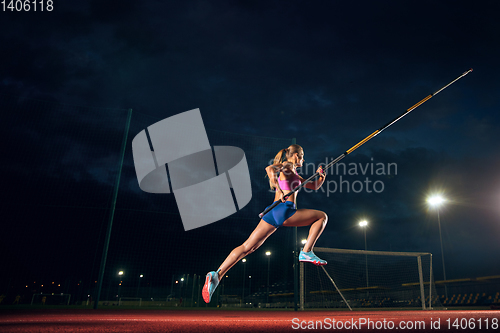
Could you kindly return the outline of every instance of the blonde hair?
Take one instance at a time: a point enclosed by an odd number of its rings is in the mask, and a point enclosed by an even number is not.
[[[281,164],[296,153],[300,154],[303,150],[301,146],[296,144],[292,144],[287,148],[280,150],[275,157],[273,161],[273,165],[276,165]],[[270,178],[269,182],[271,189],[275,188]]]

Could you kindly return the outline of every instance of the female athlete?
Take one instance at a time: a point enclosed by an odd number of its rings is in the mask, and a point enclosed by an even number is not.
[[[289,147],[280,151],[276,156],[272,165],[265,168],[270,180],[270,187],[276,190],[274,202],[281,201],[278,205],[264,216],[247,240],[241,245],[234,249],[216,271],[212,271],[207,274],[205,283],[202,292],[203,298],[206,303],[210,302],[211,298],[221,279],[231,267],[244,257],[258,249],[265,241],[271,235],[281,226],[293,227],[310,226],[309,234],[306,242],[299,255],[299,261],[312,263],[316,265],[327,265],[326,261],[318,258],[312,250],[317,240],[326,226],[328,217],[324,212],[310,209],[295,209],[297,192],[292,193],[285,201],[284,196],[305,180],[297,174],[296,169],[304,164],[304,152],[301,146],[294,144]],[[321,187],[324,182],[326,175],[320,166],[316,172],[320,174],[319,178],[304,185],[304,187],[315,190]]]

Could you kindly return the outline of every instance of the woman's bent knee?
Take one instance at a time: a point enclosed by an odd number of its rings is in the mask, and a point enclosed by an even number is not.
[[[328,220],[328,215],[324,212],[320,212],[322,213],[322,217],[321,218],[323,221],[323,225],[326,225]]]

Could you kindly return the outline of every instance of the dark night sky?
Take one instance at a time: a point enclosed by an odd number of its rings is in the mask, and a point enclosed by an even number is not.
[[[320,163],[337,156],[417,102],[471,68],[473,72],[439,94],[343,160],[349,170],[349,163],[396,163],[397,175],[368,175],[371,180],[384,182],[382,193],[299,193],[299,207],[324,210],[329,216],[329,223],[317,246],[363,249],[363,233],[356,224],[362,217],[371,222],[367,231],[368,249],[379,250],[432,252],[440,261],[440,251],[436,212],[428,209],[424,200],[431,191],[442,191],[449,201],[440,212],[448,279],[500,274],[500,152],[496,134],[500,131],[500,69],[500,43],[499,2],[493,1],[156,1],[55,1],[53,12],[0,12],[0,94],[73,105],[132,110],[158,120],[199,107],[207,129],[263,137],[294,139],[305,148],[306,163]],[[105,158],[118,155],[121,134],[112,148],[93,142],[82,143],[69,131],[64,131],[66,118],[52,111],[41,115],[31,110],[37,121],[59,121],[45,142],[55,149],[93,152],[71,161],[94,178],[69,184],[74,190],[100,200],[98,194],[85,191],[96,183],[104,192],[101,204],[107,206],[114,178],[109,176],[116,165]],[[221,262],[224,254],[243,241],[259,220],[247,219],[244,227],[227,230],[229,224],[223,221],[186,234],[178,224],[175,231],[198,252],[187,255],[211,263],[192,272],[199,274]],[[263,169],[276,152],[257,158],[251,167],[253,187],[253,203],[244,216],[255,216],[273,200],[265,188]],[[123,129],[124,117],[112,125],[112,115],[104,110],[96,115],[78,114],[72,121],[97,128]],[[9,241],[20,239],[21,228],[35,229],[36,218],[8,227],[11,233],[2,250],[29,263],[29,250],[16,255]],[[132,172],[122,179],[123,196],[145,202],[152,199],[141,194]],[[35,165],[23,162],[4,152],[3,172],[26,173]],[[216,256],[203,249],[206,234],[232,240],[220,246]],[[10,182],[2,195],[15,206],[25,194]],[[4,143],[19,131],[4,121]],[[145,120],[129,134],[129,140],[152,121]],[[95,263],[96,245],[88,253],[78,254]],[[73,243],[83,242],[70,226],[66,226]],[[365,181],[366,175],[344,175],[344,179]],[[124,165],[133,170],[129,145]],[[442,276],[440,266],[435,264],[436,278]],[[25,153],[42,154],[42,147]],[[22,207],[34,208],[27,198]],[[328,180],[338,180],[338,176],[330,172]],[[228,145],[241,146],[229,139]],[[311,166],[303,175],[314,172]],[[100,220],[95,227],[102,231]],[[57,165],[68,161],[54,160]]]

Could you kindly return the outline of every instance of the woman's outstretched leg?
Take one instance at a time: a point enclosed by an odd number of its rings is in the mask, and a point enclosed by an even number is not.
[[[229,269],[246,256],[251,253],[258,249],[265,241],[270,235],[276,231],[275,227],[262,220],[254,230],[247,240],[241,245],[235,248],[228,256],[218,269],[219,273],[220,279],[226,274]]]
[[[275,227],[262,220],[260,222],[246,241],[241,245],[232,250],[232,251],[227,257],[216,272],[209,272],[206,277],[206,281],[202,291],[203,297],[206,303],[209,303],[212,295],[216,288],[219,282],[231,267],[232,267],[240,260],[260,247],[270,235],[276,231]]]

